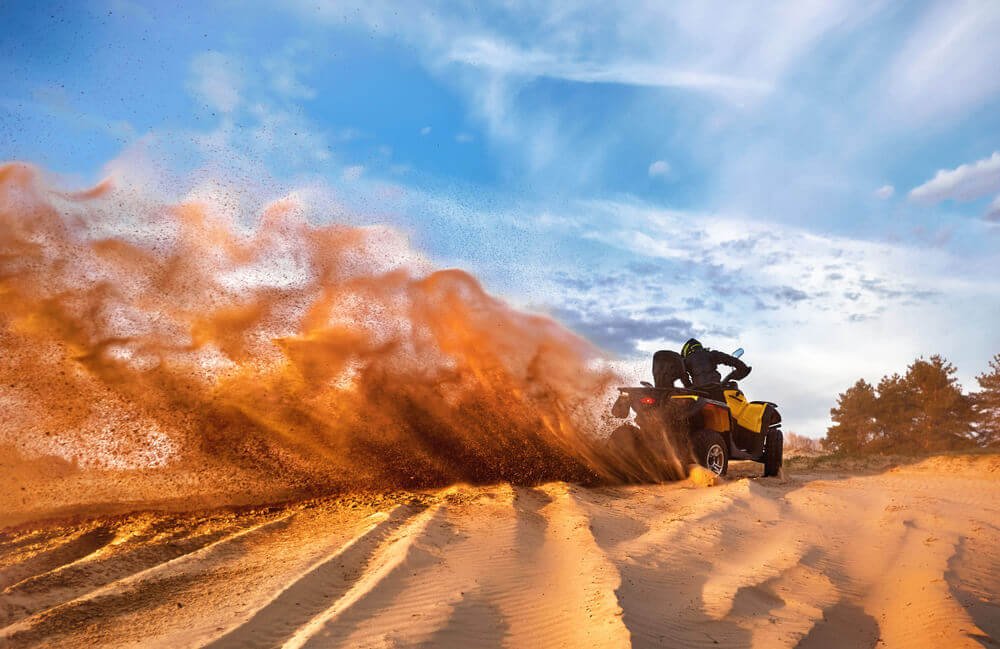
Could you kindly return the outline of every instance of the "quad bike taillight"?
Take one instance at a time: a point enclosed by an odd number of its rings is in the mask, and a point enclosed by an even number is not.
[[[649,396],[644,396],[639,399],[639,402],[644,405],[651,406],[656,404],[656,398]]]

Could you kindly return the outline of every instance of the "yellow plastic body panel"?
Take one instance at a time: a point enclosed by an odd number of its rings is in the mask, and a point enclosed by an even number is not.
[[[738,390],[725,390],[724,393],[728,407],[729,407],[733,417],[739,425],[751,431],[759,433],[762,432],[762,422],[764,413],[766,408],[766,404],[757,404],[748,402],[743,394]]]

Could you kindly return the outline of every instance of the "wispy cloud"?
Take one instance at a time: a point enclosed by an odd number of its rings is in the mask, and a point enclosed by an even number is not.
[[[351,182],[356,181],[361,178],[361,177],[365,171],[365,167],[361,165],[352,165],[345,168],[342,172],[342,178],[346,181]]]
[[[658,177],[665,178],[670,174],[671,168],[670,164],[663,160],[656,160],[649,165],[648,172],[649,177],[654,178]]]
[[[139,136],[133,125],[125,120],[110,120],[81,109],[79,102],[70,96],[63,87],[47,85],[34,88],[31,94],[30,103],[33,109],[49,114],[74,124],[81,129],[104,132],[118,141],[124,143],[129,142]],[[0,109],[14,103],[8,100],[0,99]]]
[[[1000,194],[990,204],[984,216],[987,220],[994,222],[1000,222]]]
[[[312,64],[311,52],[308,43],[300,41],[294,41],[280,50],[275,54],[262,59],[262,65],[268,76],[271,87],[283,98],[298,100],[304,100],[314,99],[317,95],[317,90],[303,81],[302,76],[308,71]]]
[[[894,185],[887,184],[882,186],[875,191],[875,196],[880,199],[885,200],[890,198],[894,195],[895,191]]]
[[[542,50],[523,50],[496,38],[479,37],[458,42],[446,55],[448,61],[491,70],[507,75],[525,78],[547,77],[583,83],[602,83],[671,88],[684,88],[703,91],[714,91],[725,95],[743,97],[765,93],[772,89],[772,84],[762,80],[689,69],[683,69],[637,61],[592,61],[561,57]]]
[[[407,44],[432,75],[464,96],[470,113],[497,155],[520,158],[518,165],[506,165],[538,180],[543,174],[554,187],[592,187],[625,148],[634,144],[622,135],[623,122],[612,119],[602,123],[589,123],[597,112],[572,120],[550,94],[535,92],[550,81],[583,85],[606,84],[624,87],[597,100],[603,110],[621,110],[626,100],[640,113],[651,114],[664,109],[667,97],[698,105],[697,115],[670,113],[694,132],[712,128],[733,118],[727,111],[734,111],[746,118],[780,92],[789,75],[832,35],[855,26],[879,7],[861,0],[840,0],[767,5],[735,4],[723,1],[620,4],[588,0],[570,5],[492,2],[436,4],[432,11],[402,12],[394,3],[372,0],[345,12],[332,5],[299,0],[290,4],[308,22],[324,21],[341,29],[345,20]],[[668,123],[634,124],[636,130],[649,127],[649,137],[667,136],[671,129]]]
[[[986,101],[1000,93],[1000,75],[995,71],[1000,57],[1000,3],[989,0],[956,0],[954,1],[929,3],[918,23],[896,54],[887,74],[888,107],[895,119],[907,124],[926,123],[938,129],[941,124],[981,107]]]
[[[606,216],[594,220],[595,224],[615,223],[616,227],[586,228],[583,236],[646,258],[662,259],[672,267],[678,264],[699,275],[698,283],[713,286],[713,291],[724,294],[732,286],[739,299],[760,309],[801,306],[830,312],[829,318],[846,317],[851,314],[873,314],[889,300],[905,303],[925,302],[934,298],[941,285],[930,273],[926,278],[900,278],[886,269],[919,263],[930,269],[933,256],[929,252],[896,245],[869,242],[851,238],[819,235],[793,227],[727,216],[669,211],[642,204],[605,201],[586,202],[589,209]],[[738,312],[742,303],[738,300],[732,303]],[[944,265],[943,258],[937,258],[936,263]]]
[[[815,233],[798,227],[751,220],[742,215],[667,210],[635,201],[580,201],[564,209],[574,218],[548,218],[550,227],[590,241],[588,266],[547,275],[554,286],[547,288],[549,312],[609,350],[634,358],[660,348],[677,348],[688,335],[704,336],[712,347],[746,346],[757,369],[747,385],[754,395],[781,394],[787,417],[809,431],[822,432],[833,396],[859,376],[877,378],[893,367],[904,367],[918,349],[937,349],[956,358],[965,356],[980,343],[941,344],[940,331],[975,331],[975,325],[951,321],[953,309],[971,312],[1000,298],[1000,283],[982,274],[983,264],[974,264],[946,250]],[[559,252],[551,251],[547,263],[559,264]],[[889,340],[879,333],[887,329],[897,333]],[[771,355],[777,343],[786,353]],[[640,375],[649,373],[643,359]]]
[[[909,195],[912,200],[928,203],[935,203],[947,200],[970,201],[1000,191],[1000,152],[994,152],[991,156],[972,163],[963,164],[953,169],[939,169],[933,178],[910,191]]]
[[[661,341],[681,340],[696,335],[703,335],[706,331],[695,326],[691,321],[649,310],[608,312],[591,308],[588,303],[569,301],[549,309],[550,314],[575,331],[605,350],[626,356],[633,356],[639,353],[642,343],[647,341],[657,344]]]
[[[838,0],[790,5],[736,5],[725,1],[621,4],[584,0],[573,5],[506,3],[440,3],[434,10],[416,14],[399,11],[395,3],[371,0],[347,13],[334,6],[302,0],[290,4],[308,21],[324,20],[334,25],[350,19],[406,39],[419,47],[429,58],[531,77],[548,76],[587,83],[600,82],[709,90],[725,88],[754,92],[767,91],[807,51],[829,33],[851,20],[872,13],[862,0]],[[456,44],[455,34],[465,34]]]
[[[223,113],[231,113],[237,109],[241,100],[242,75],[235,59],[219,52],[205,52],[196,56],[192,61],[190,85],[193,93],[209,107]]]

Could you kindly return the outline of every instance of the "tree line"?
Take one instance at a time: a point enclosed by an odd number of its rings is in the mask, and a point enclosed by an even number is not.
[[[897,373],[885,376],[875,386],[861,379],[838,396],[836,407],[830,409],[833,423],[822,443],[826,450],[845,454],[903,452],[931,452],[1000,445],[1000,353],[991,359],[988,370],[977,378],[979,391],[965,393],[955,377],[956,367],[939,355],[914,360],[903,375]]]

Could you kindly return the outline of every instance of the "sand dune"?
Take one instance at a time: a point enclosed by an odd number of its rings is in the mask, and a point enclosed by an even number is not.
[[[1000,645],[1000,459],[994,456],[934,459],[867,475],[828,470],[767,480],[735,476],[721,485],[702,489],[691,483],[590,489],[559,482],[536,487],[457,486],[441,491],[307,501],[276,507],[183,514],[146,512],[81,521],[23,525],[0,533],[0,643],[5,646],[300,647],[976,647]]]

